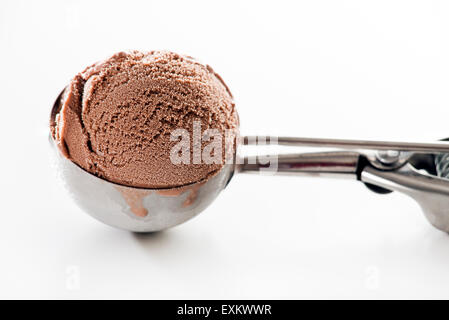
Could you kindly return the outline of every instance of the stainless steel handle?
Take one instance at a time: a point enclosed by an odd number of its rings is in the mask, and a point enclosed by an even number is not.
[[[382,189],[401,192],[413,198],[421,207],[430,223],[442,231],[449,232],[449,179],[442,178],[417,170],[411,163],[416,162],[417,158],[410,154],[397,166],[385,167],[380,167],[363,153],[343,151],[329,152],[272,155],[264,158],[273,161],[260,163],[259,156],[246,157],[239,167],[240,171],[246,173],[253,173],[266,171],[277,174],[336,177],[357,179],[369,186],[376,186]],[[414,153],[428,153],[428,155],[419,155],[422,160],[430,157],[430,153],[443,152],[449,153],[449,145],[443,142],[433,143],[415,143],[347,140],[300,138],[281,138],[277,138],[278,144],[296,146],[309,146],[385,150],[410,151]],[[254,137],[247,137],[245,144],[250,144]]]
[[[246,157],[239,168],[241,172],[248,173],[259,173],[263,172],[288,175],[319,176],[357,179],[357,173],[361,154],[353,152],[341,151],[339,152],[330,152],[308,153],[275,155],[266,157],[269,161],[261,163],[260,156]]]
[[[299,146],[320,147],[346,149],[375,150],[386,150],[407,151],[417,153],[449,153],[449,142],[441,141],[428,143],[426,142],[405,142],[383,141],[361,140],[336,139],[322,138],[289,137],[270,137],[248,136],[244,138],[244,144],[248,144],[248,145],[260,143],[261,139],[266,141],[267,144],[271,141],[277,141],[277,145],[292,146]]]
[[[407,195],[414,199],[420,206],[431,224],[442,231],[449,232],[449,180],[430,175],[425,173],[419,172],[408,163],[397,171],[382,171],[370,166],[366,166],[361,173],[360,178],[362,182],[376,185],[393,191],[397,191]]]

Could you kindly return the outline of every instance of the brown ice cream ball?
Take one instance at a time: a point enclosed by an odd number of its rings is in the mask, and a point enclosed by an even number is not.
[[[224,164],[225,150],[225,135],[231,131],[236,136],[238,128],[238,117],[231,93],[219,76],[208,66],[200,63],[192,58],[169,52],[161,51],[143,52],[134,51],[118,53],[107,59],[91,66],[73,78],[64,93],[53,131],[53,136],[66,156],[82,168],[100,177],[115,183],[130,186],[148,188],[167,188],[185,185],[208,179],[220,170]],[[218,163],[174,164],[170,158],[170,151],[179,141],[171,141],[170,136],[175,129],[184,129],[191,133],[195,121],[200,121],[202,130],[215,129],[221,134],[223,143],[222,161]],[[193,135],[190,134],[190,160],[193,159]],[[203,140],[200,149],[204,149],[209,143]]]

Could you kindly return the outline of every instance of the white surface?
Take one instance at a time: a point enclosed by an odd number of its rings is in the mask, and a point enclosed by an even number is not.
[[[403,139],[438,139],[449,135],[449,9],[447,1],[350,1],[256,2],[232,1],[128,2],[44,2],[0,1],[0,79],[2,156],[0,246],[0,298],[449,298],[449,236],[432,228],[414,202],[399,193],[383,196],[372,193],[358,182],[286,177],[237,176],[211,207],[194,220],[164,233],[142,236],[116,230],[95,221],[76,207],[57,183],[48,162],[47,123],[50,108],[56,96],[71,77],[90,63],[123,49],[167,49],[194,56],[214,67],[228,83],[236,98],[244,133],[349,138]]]

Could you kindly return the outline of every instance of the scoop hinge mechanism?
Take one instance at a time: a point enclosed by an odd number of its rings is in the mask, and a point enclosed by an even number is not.
[[[439,176],[436,155],[449,154],[449,142],[443,141],[429,143],[423,142],[402,142],[359,140],[284,137],[260,137],[250,136],[243,139],[243,145],[259,144],[261,140],[265,140],[263,144],[272,144],[275,140],[277,145],[293,147],[304,147],[331,148],[332,151],[299,153],[279,154],[268,156],[264,155],[265,162],[258,161],[260,155],[244,157],[238,171],[245,173],[260,173],[332,177],[349,178],[361,181],[371,190],[378,193],[389,193],[393,191],[398,191],[411,197],[420,205],[430,223],[442,231],[449,232],[449,179]]]

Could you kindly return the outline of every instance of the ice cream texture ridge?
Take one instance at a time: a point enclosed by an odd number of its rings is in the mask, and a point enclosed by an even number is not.
[[[144,188],[172,188],[203,181],[213,176],[224,166],[225,146],[223,142],[223,161],[211,163],[173,163],[170,158],[170,151],[178,142],[171,139],[172,132],[177,129],[184,129],[191,134],[194,122],[200,121],[202,131],[215,128],[223,137],[231,131],[237,137],[239,122],[232,95],[226,85],[210,66],[201,63],[190,57],[166,51],[154,51],[148,52],[131,51],[118,53],[105,60],[90,66],[73,78],[62,94],[55,120],[51,125],[52,136],[64,155],[83,169],[99,177],[121,185]],[[200,148],[204,149],[206,142],[200,142]],[[195,142],[190,134],[191,145]],[[189,152],[193,153],[193,145]]]

